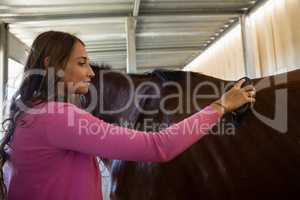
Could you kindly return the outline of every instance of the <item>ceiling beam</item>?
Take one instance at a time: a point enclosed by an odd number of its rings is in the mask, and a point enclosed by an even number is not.
[[[202,49],[198,47],[188,47],[170,48],[161,48],[145,49],[141,49],[137,50],[136,54],[139,55],[139,54],[162,53],[160,54],[167,53],[181,53],[198,52],[202,52]],[[89,51],[87,52],[91,55],[89,56],[100,55],[100,56],[103,54],[114,55],[126,55],[126,51],[125,49],[123,50],[109,50],[105,51],[99,50]]]
[[[255,4],[247,10],[244,14],[249,15],[254,12],[261,7],[270,0],[256,0]]]
[[[172,45],[166,46],[155,46],[141,47],[137,48],[138,51],[143,50],[161,50],[178,49],[193,49],[201,51],[203,50],[203,48],[200,43],[199,45],[195,46],[197,45],[186,46],[180,45],[176,45],[170,46]]]
[[[141,11],[140,14],[144,16],[155,15],[159,14],[162,15],[175,15],[173,14],[182,15],[188,15],[190,14],[195,15],[199,14],[206,15],[222,14],[223,15],[239,15],[245,12],[242,10],[225,10],[219,9],[221,10],[203,9],[204,10],[198,9],[200,10],[193,10],[195,11],[187,10],[176,10],[172,11],[168,10],[164,11],[163,10],[159,10],[152,12],[145,12],[145,10]]]
[[[40,13],[32,15],[28,14],[6,13],[0,13],[0,19],[7,23],[26,22],[30,21],[30,22],[50,20],[72,20],[81,19],[83,20],[91,18],[95,18],[110,19],[123,17],[127,17],[129,13],[100,13],[94,12],[96,13],[83,13],[73,14],[69,13],[65,14],[44,14]],[[236,17],[240,15],[240,12],[232,13],[203,13],[199,12],[195,13],[167,13],[142,14],[141,14],[139,11],[139,20],[149,20],[147,19],[153,20],[157,19],[158,20],[164,19],[175,20],[180,19],[184,20],[185,19],[190,20],[195,17],[195,20],[199,20],[199,18],[212,18],[210,19],[219,18],[225,18]]]
[[[0,16],[3,15],[5,16],[6,14],[13,13],[20,15],[40,15],[40,13],[49,14],[47,15],[58,14],[67,14],[65,13],[71,14],[94,13],[100,13],[109,14],[114,12],[119,13],[123,13],[128,12],[131,6],[131,2],[122,3],[108,4],[103,3],[81,4],[76,4],[70,5],[72,4],[66,5],[68,4],[50,5],[52,4],[44,5],[33,5],[29,3],[26,5],[6,5],[5,7],[1,6],[0,9],[1,13]]]
[[[66,19],[60,18],[62,19],[51,19],[37,20],[39,19],[28,21],[18,21],[12,22],[14,23],[9,26],[16,27],[55,27],[63,25],[64,26],[73,26],[90,24],[93,25],[100,25],[101,23],[101,26],[105,25],[109,26],[117,24],[123,24],[125,17],[106,17],[102,18],[100,17],[96,17],[90,18],[82,17],[80,18]]]
[[[145,67],[141,67],[136,71],[142,70],[146,70],[147,68],[147,70],[162,69],[171,69],[169,70],[176,69],[182,69],[183,67],[183,65],[176,65],[172,66],[153,66],[149,67],[149,66]],[[123,70],[126,68],[115,67],[117,68],[111,68],[114,70]]]
[[[133,17],[138,17],[140,9],[140,6],[141,0],[135,0],[134,2]]]

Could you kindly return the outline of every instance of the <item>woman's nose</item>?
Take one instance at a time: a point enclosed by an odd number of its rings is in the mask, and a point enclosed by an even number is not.
[[[96,75],[95,74],[90,65],[89,66],[89,72],[88,76],[91,78],[92,78]]]

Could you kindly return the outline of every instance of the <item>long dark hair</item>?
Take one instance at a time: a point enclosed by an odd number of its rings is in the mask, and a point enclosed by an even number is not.
[[[41,34],[35,39],[32,45],[24,70],[24,75],[22,83],[10,101],[10,105],[5,107],[9,116],[2,122],[2,127],[4,135],[0,145],[0,185],[1,183],[0,192],[0,199],[7,199],[7,190],[4,181],[3,164],[10,158],[7,152],[16,126],[16,122],[20,114],[24,112],[24,110],[20,108],[21,103],[28,108],[32,108],[34,104],[38,103],[38,104],[49,101],[57,100],[57,84],[61,79],[56,72],[64,69],[70,57],[73,48],[76,42],[79,42],[84,45],[84,44],[80,39],[73,35],[68,33],[55,31],[49,31]],[[48,75],[50,67],[54,71],[53,76]],[[34,73],[30,73],[35,70],[38,70],[45,73],[38,74]],[[50,85],[49,76],[54,84],[55,85]],[[46,65],[45,60],[49,61]],[[8,99],[6,99],[7,103]]]

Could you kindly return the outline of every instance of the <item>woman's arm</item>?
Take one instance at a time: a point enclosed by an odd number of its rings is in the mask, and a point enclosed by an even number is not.
[[[207,131],[220,119],[220,114],[211,106],[206,107],[201,111],[184,120],[165,129],[159,132],[147,132],[138,131],[117,126],[107,123],[101,120],[69,103],[61,104],[60,112],[47,113],[43,118],[45,121],[46,136],[50,144],[58,148],[71,150],[89,154],[97,155],[105,158],[136,161],[154,161],[158,162],[169,161],[181,153],[207,133]],[[47,104],[57,104],[54,101]]]
[[[191,145],[200,139],[218,120],[225,112],[230,112],[246,103],[255,103],[255,88],[251,85],[240,88],[245,80],[240,80],[237,84],[224,94],[221,98],[199,112],[186,119],[159,132],[143,132],[112,125],[105,122],[78,108],[72,104],[52,102],[52,107],[61,107],[60,112],[47,113],[44,118],[46,126],[46,135],[50,144],[58,148],[67,149],[100,156],[104,158],[113,159],[130,160],[153,161],[169,161],[185,150]]]

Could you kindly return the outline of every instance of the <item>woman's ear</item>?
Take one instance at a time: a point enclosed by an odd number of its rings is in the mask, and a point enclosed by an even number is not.
[[[48,55],[44,60],[44,65],[45,67],[49,67],[50,59],[50,57]]]

